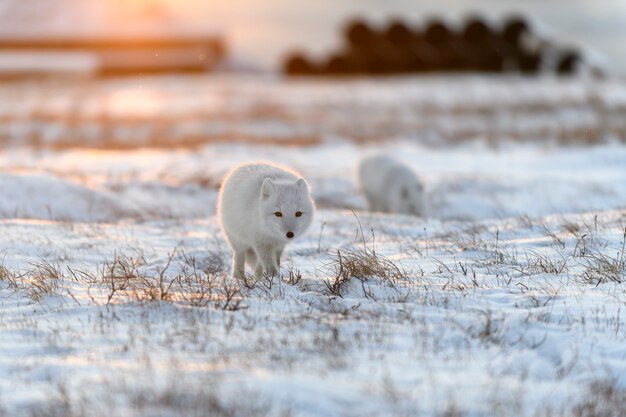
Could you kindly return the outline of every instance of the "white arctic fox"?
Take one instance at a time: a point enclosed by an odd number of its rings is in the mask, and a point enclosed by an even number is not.
[[[218,214],[221,226],[233,250],[233,277],[243,278],[246,263],[254,269],[257,279],[266,274],[270,276],[279,275],[280,258],[286,244],[293,239],[302,235],[311,224],[315,209],[306,181],[295,171],[269,164],[254,163],[239,165],[227,175],[220,190],[218,201]]]
[[[425,216],[424,197],[424,191],[423,186],[414,172],[407,166],[388,156],[378,155],[363,159],[360,163],[358,173],[360,185],[368,201],[371,210],[375,211]]]

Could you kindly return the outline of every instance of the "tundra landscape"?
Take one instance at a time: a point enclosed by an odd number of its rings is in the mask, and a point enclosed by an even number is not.
[[[622,79],[464,75],[355,79],[286,79],[275,76],[150,76],[77,80],[16,81],[0,84],[0,300],[0,416],[269,416],[626,416],[626,310],[626,206],[626,82]],[[231,252],[216,217],[217,194],[225,174],[236,165],[261,160],[294,168],[308,181],[317,210],[307,234],[286,246],[278,277],[232,279]],[[425,216],[371,212],[358,185],[357,167],[364,157],[389,154],[416,172],[424,186]]]

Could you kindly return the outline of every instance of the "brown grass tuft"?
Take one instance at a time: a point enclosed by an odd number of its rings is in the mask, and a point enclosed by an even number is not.
[[[337,251],[330,264],[333,274],[333,278],[328,279],[324,282],[329,294],[342,297],[344,288],[352,279],[356,279],[363,283],[371,279],[376,279],[393,285],[401,280],[405,274],[394,262],[387,258],[364,246],[363,248],[346,249]]]

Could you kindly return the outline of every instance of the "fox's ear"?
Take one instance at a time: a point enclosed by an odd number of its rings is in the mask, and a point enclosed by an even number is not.
[[[305,180],[301,178],[296,181],[296,186],[301,190],[308,190],[307,184]]]
[[[266,178],[263,182],[261,190],[261,194],[264,199],[269,197],[269,196],[275,192],[275,185],[271,179],[270,178]]]

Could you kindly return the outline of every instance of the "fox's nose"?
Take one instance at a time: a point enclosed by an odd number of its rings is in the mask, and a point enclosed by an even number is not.
[[[290,239],[294,237],[294,233],[290,231],[288,231],[286,235],[286,237]]]

